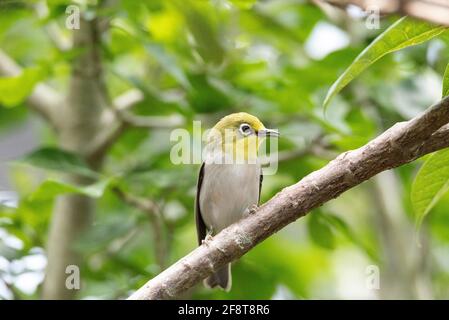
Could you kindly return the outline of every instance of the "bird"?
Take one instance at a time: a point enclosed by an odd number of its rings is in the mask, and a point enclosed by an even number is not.
[[[203,154],[203,161],[199,171],[195,204],[195,219],[199,246],[206,242],[219,232],[247,215],[254,213],[259,203],[263,177],[261,165],[258,160],[258,150],[263,140],[267,137],[279,137],[279,131],[272,129],[267,129],[257,117],[244,112],[229,114],[222,118],[208,133]],[[208,288],[218,287],[228,292],[232,287],[231,265],[227,264],[204,280],[204,285]]]

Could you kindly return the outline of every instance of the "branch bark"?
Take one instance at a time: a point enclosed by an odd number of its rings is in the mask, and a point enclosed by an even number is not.
[[[313,209],[338,196],[344,192],[381,172],[410,162],[426,154],[449,146],[449,129],[445,124],[449,122],[449,97],[447,97],[410,121],[398,123],[361,148],[343,153],[323,168],[310,174],[294,185],[285,188],[270,200],[259,208],[256,213],[223,230],[207,243],[202,245],[157,276],[149,281],[128,299],[166,299],[175,298],[226,264],[239,258],[259,243],[292,222],[305,215]]]

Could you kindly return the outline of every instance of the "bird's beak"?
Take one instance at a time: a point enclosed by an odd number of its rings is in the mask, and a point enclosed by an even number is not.
[[[275,137],[279,137],[280,135],[278,131],[277,130],[269,129],[262,129],[258,131],[257,135],[260,137],[264,137],[268,136]]]

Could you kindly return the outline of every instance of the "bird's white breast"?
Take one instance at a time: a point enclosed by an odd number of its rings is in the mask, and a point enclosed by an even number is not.
[[[199,199],[199,203],[202,217],[208,229],[212,229],[216,233],[233,223],[241,219],[246,209],[257,203],[259,195],[259,182],[261,169],[259,164],[205,164],[204,171],[204,176]]]

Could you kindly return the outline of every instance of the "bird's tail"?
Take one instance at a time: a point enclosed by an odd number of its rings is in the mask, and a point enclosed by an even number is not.
[[[227,292],[231,289],[232,281],[231,268],[231,264],[227,264],[215,273],[204,280],[204,285],[208,288],[213,288],[218,286],[219,287]]]

